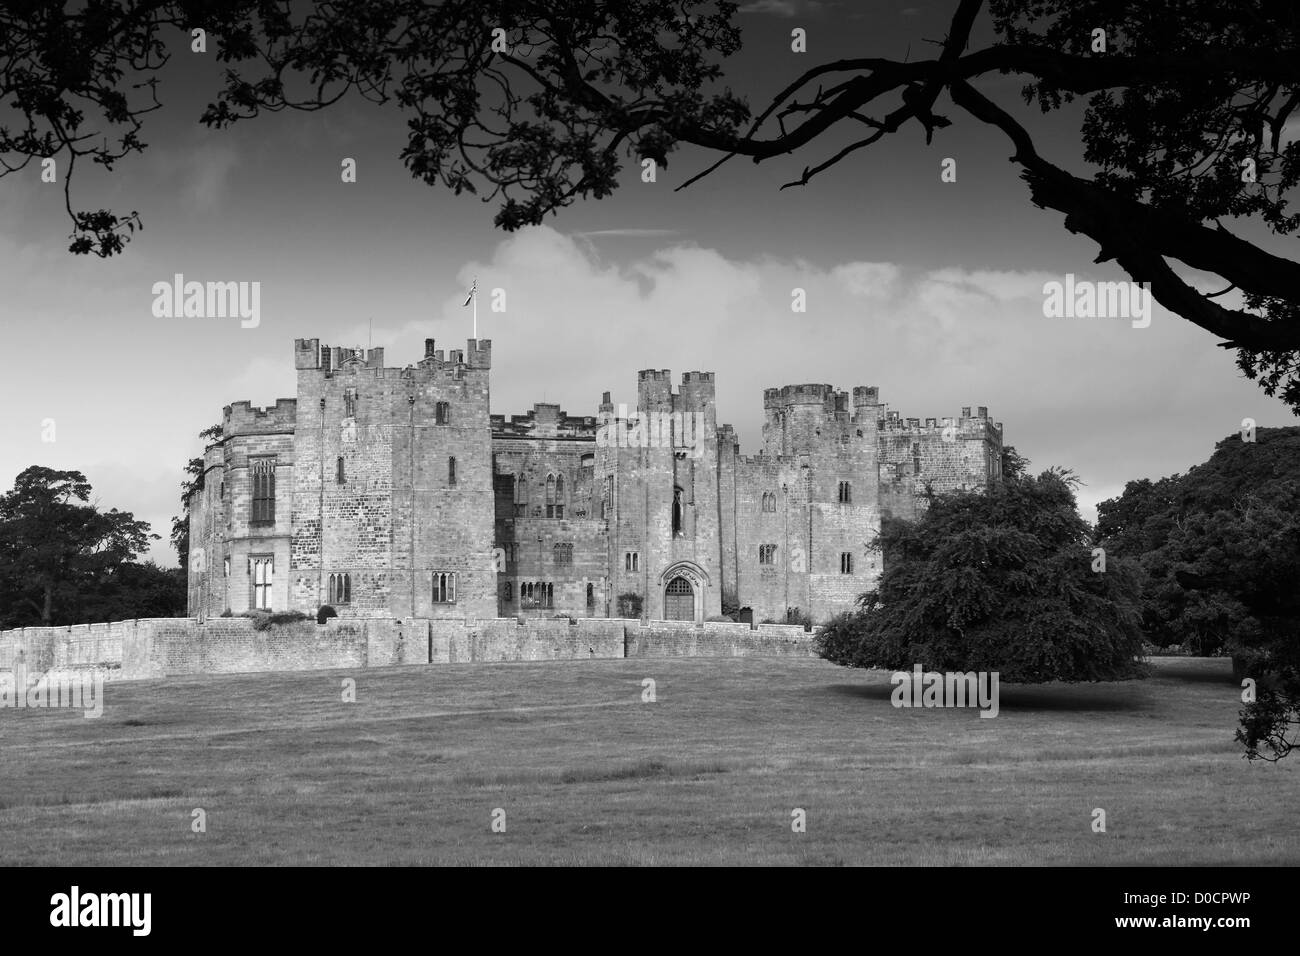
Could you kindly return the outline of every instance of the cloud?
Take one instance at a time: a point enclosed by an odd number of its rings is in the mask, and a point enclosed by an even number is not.
[[[201,211],[210,211],[220,205],[226,195],[231,171],[238,164],[238,153],[227,145],[214,145],[209,143],[202,148],[190,152],[190,161],[186,170],[186,182],[183,187],[194,207]]]
[[[482,257],[461,260],[445,297],[429,306],[423,293],[401,300],[387,293],[328,333],[328,344],[384,346],[386,365],[400,367],[420,360],[428,336],[443,350],[464,348],[472,332],[462,290],[477,275],[479,336],[493,340],[492,412],[516,415],[543,401],[557,402],[572,414],[593,414],[605,390],[616,403],[637,401],[637,370],[715,371],[719,420],[735,424],[745,454],[761,448],[764,388],[807,382],[879,386],[883,400],[907,418],[955,415],[963,405],[985,406],[1036,471],[1056,464],[1074,469],[1085,483],[1078,496],[1085,515],[1132,479],[1170,474],[1200,461],[1248,415],[1263,425],[1287,424],[1285,409],[1238,375],[1231,354],[1214,347],[1213,338],[1157,306],[1150,329],[1134,329],[1124,321],[1044,318],[1042,285],[1062,276],[1036,271],[909,267],[880,261],[813,262],[781,257],[740,257],[671,237],[612,263],[599,257],[593,243],[541,225],[499,238]],[[0,457],[9,477],[38,460],[60,468],[129,460],[129,474],[96,469],[95,486],[107,505],[128,508],[165,530],[184,462],[202,447],[194,433],[217,418],[223,405],[243,399],[263,407],[295,394],[291,336],[321,334],[318,315],[292,330],[267,323],[255,335],[207,327],[159,332],[151,353],[140,357],[158,376],[101,393],[65,388],[46,390],[23,408],[0,408],[8,442]],[[97,361],[120,337],[108,326],[76,353],[85,382],[93,382]],[[59,444],[40,444],[38,421],[45,414],[59,419]],[[174,361],[172,348],[198,355],[191,335],[204,335],[206,365]],[[138,415],[161,394],[174,396],[143,425]],[[1100,266],[1077,277],[1111,281],[1124,276]],[[807,311],[793,312],[793,289],[805,290]],[[46,354],[50,341],[21,342],[31,354]]]
[[[798,16],[813,16],[822,13],[826,8],[826,4],[815,0],[751,0],[751,2],[745,3],[740,6],[738,12],[742,14],[753,14],[768,15],[786,18],[792,18]]]
[[[679,230],[647,228],[619,228],[576,232],[572,234],[575,238],[583,238],[624,237],[637,238],[662,238],[681,234]]]

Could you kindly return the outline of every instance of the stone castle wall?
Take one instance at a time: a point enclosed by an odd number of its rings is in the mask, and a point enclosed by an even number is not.
[[[410,664],[608,659],[648,657],[815,656],[811,634],[796,626],[707,623],[698,628],[690,623],[616,619],[523,619],[451,620],[333,619],[322,625],[307,621],[289,622],[258,631],[249,617],[151,619],[67,627],[41,627],[0,631],[0,681],[10,681],[17,663],[29,673],[100,673],[108,680],[134,680],[186,675],[353,668]]]
[[[885,515],[913,518],[925,507],[927,493],[983,488],[999,478],[1002,431],[983,408],[947,419],[904,419],[881,403],[877,388],[804,384],[765,389],[761,450],[743,456],[734,428],[717,422],[714,375],[685,371],[676,387],[668,370],[641,370],[635,401],[616,407],[607,391],[595,417],[570,416],[557,405],[538,404],[526,415],[503,416],[490,413],[491,342],[479,339],[446,354],[426,339],[425,357],[407,368],[385,368],[384,351],[323,347],[317,338],[296,340],[297,396],[262,410],[240,401],[224,409],[222,439],[205,451],[205,485],[190,504],[189,611],[210,618],[255,607],[255,569],[274,565],[270,609],[307,612],[331,603],[344,619],[488,620],[504,614],[544,620],[556,614],[593,619],[632,613],[620,605],[620,595],[636,595],[643,619],[690,617],[696,625],[721,616],[723,605],[751,608],[754,620],[785,620],[794,609],[821,623],[876,586],[883,565],[872,545]],[[269,463],[276,478],[274,521],[252,521],[254,476]],[[455,575],[455,601],[440,597],[435,582]],[[330,583],[347,574],[350,600],[339,600]],[[610,442],[611,430],[631,440]]]

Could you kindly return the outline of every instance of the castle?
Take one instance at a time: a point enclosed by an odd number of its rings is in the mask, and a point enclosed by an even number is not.
[[[322,346],[317,338],[296,340],[297,396],[262,410],[240,401],[224,408],[221,438],[205,450],[202,487],[190,498],[189,614],[200,618],[257,609],[316,611],[329,604],[344,618],[618,617],[702,622],[733,608],[751,608],[754,620],[784,620],[792,608],[820,623],[874,587],[881,571],[880,554],[869,549],[883,515],[915,516],[927,492],[982,488],[1001,477],[1002,428],[983,407],[955,418],[904,419],[880,403],[876,387],[854,387],[851,395],[826,385],[794,385],[764,390],[763,451],[742,457],[734,428],[717,424],[713,373],[685,372],[675,392],[669,371],[641,370],[635,407],[615,407],[606,391],[596,416],[573,417],[552,404],[537,404],[526,415],[492,415],[489,406],[490,340],[475,340],[445,355],[427,338],[423,360],[405,368],[385,368],[383,351]]]

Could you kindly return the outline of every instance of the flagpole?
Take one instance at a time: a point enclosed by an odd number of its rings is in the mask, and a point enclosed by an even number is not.
[[[476,341],[477,339],[477,280],[475,276],[472,287],[473,307],[473,336]]]

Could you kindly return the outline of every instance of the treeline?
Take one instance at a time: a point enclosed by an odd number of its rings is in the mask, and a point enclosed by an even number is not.
[[[138,559],[159,536],[151,533],[149,524],[115,508],[105,511],[90,502],[91,486],[82,473],[32,466],[18,475],[12,489],[0,497],[0,628],[50,626],[185,614],[186,582],[182,568],[164,568]]]
[[[1218,443],[1210,460],[1182,475],[1130,482],[1121,496],[1100,504],[1098,524],[1090,527],[1077,512],[1075,476],[1056,468],[1034,476],[1012,447],[1003,456],[1004,481],[988,491],[931,497],[928,510],[916,521],[886,520],[876,546],[884,550],[884,570],[876,590],[862,596],[857,609],[833,619],[819,637],[821,655],[837,664],[895,670],[998,671],[1004,681],[1106,681],[1143,677],[1145,653],[1175,646],[1194,654],[1232,656],[1238,679],[1248,679],[1238,738],[1251,758],[1279,759],[1291,750],[1290,732],[1300,721],[1300,427],[1258,429],[1251,442],[1236,434]]]

